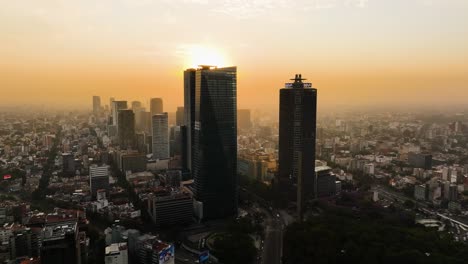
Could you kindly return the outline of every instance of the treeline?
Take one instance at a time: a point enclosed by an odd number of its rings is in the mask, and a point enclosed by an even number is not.
[[[287,228],[284,239],[284,256],[283,263],[287,264],[320,263],[373,263],[393,264],[398,263],[432,263],[463,264],[468,260],[468,247],[461,243],[455,242],[451,235],[417,225],[401,212],[391,211],[381,208],[351,209],[345,208],[327,207],[322,215],[314,217],[303,223],[295,223]]]

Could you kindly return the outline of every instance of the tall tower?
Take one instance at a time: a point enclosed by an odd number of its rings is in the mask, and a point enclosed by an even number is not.
[[[163,113],[163,100],[160,98],[152,98],[150,101],[150,108],[151,116],[155,116],[154,115]]]
[[[279,175],[278,183],[283,190],[291,190],[291,186],[298,184],[296,190],[298,216],[301,221],[303,217],[304,202],[306,198],[315,196],[315,148],[316,126],[317,104],[317,90],[313,88],[311,83],[304,83],[300,74],[296,74],[293,83],[286,83],[285,88],[280,90],[279,151]]]
[[[127,101],[113,101],[112,104],[112,111],[113,125],[116,126],[118,125],[118,112],[121,110],[127,109],[128,108],[127,103]]]
[[[153,159],[169,159],[170,155],[169,150],[169,141],[168,118],[168,114],[167,112],[158,114],[152,116],[152,139]]]
[[[184,125],[184,107],[177,107],[176,116],[176,126],[180,126]]]
[[[237,214],[238,202],[237,151],[237,91],[236,67],[219,68],[207,66],[201,66],[195,73],[195,90],[190,92],[196,98],[185,98],[193,104],[186,109],[194,109],[194,119],[192,150],[192,171],[195,185],[194,196],[199,205],[198,213],[200,218],[211,219],[232,216]],[[192,70],[186,71],[190,76]],[[193,119],[192,115],[188,120]]]
[[[118,115],[118,130],[117,128],[118,134],[119,144],[122,150],[123,149],[131,148],[134,149],[135,147],[135,115],[132,110],[128,109],[124,110],[119,110]]]
[[[195,81],[196,69],[187,69],[184,73],[184,124],[186,127],[186,148],[187,168],[192,172],[192,158],[194,137],[195,119]]]
[[[100,113],[101,109],[101,98],[98,96],[93,96],[93,113],[96,115]]]

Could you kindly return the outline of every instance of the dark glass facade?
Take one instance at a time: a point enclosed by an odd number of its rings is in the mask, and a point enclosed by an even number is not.
[[[283,190],[296,190],[298,214],[301,219],[304,200],[308,197],[314,197],[315,159],[316,119],[317,111],[317,90],[313,88],[311,84],[307,83],[303,83],[300,75],[296,75],[293,83],[288,83],[285,88],[280,90],[280,111],[279,134],[279,175],[278,183]]]
[[[192,158],[193,146],[192,142],[194,141],[195,107],[195,81],[196,69],[189,69],[184,72],[184,124],[187,130],[187,137],[186,141],[187,145],[186,153],[187,157],[187,168],[192,172]]]
[[[195,90],[194,111],[195,117],[193,130],[194,134],[192,148],[192,171],[195,183],[194,195],[197,201],[203,203],[203,219],[210,219],[221,218],[236,215],[238,203],[237,154],[237,138],[236,67],[216,68],[203,67],[195,72]]]
[[[135,147],[135,115],[132,110],[120,110],[118,113],[118,134],[119,144],[122,150],[123,149],[131,148],[134,149]]]

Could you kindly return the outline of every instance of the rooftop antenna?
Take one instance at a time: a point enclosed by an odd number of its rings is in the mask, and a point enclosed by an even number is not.
[[[296,83],[302,83],[303,80],[307,80],[305,79],[303,79],[301,75],[302,74],[296,74],[294,79],[289,79],[292,80]]]

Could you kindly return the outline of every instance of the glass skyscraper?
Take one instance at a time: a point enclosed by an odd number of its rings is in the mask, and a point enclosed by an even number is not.
[[[309,197],[314,197],[315,175],[315,150],[317,103],[317,90],[313,88],[311,83],[304,83],[300,74],[297,74],[293,80],[293,83],[287,83],[284,88],[280,90],[279,150],[279,175],[278,183],[281,189],[286,191],[295,190],[297,199],[297,206],[299,219],[303,219],[303,208],[305,199]],[[293,186],[297,186],[296,190]]]
[[[185,95],[191,96],[185,99],[186,120],[192,135],[187,137],[193,139],[191,143],[192,149],[191,157],[192,163],[192,170],[195,186],[194,194],[195,198],[201,205],[202,219],[212,219],[233,216],[237,214],[238,200],[237,157],[237,92],[236,67],[219,68],[206,66],[194,70],[186,70],[185,75]]]
[[[118,134],[119,144],[121,149],[135,148],[135,115],[132,110],[126,109],[124,110],[119,110],[118,113]]]

